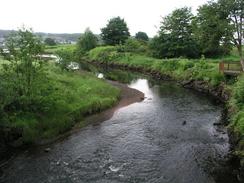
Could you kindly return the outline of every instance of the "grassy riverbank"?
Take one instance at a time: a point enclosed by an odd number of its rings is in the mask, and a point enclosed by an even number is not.
[[[116,47],[106,46],[108,47],[99,47],[94,49],[89,52],[87,60],[90,60],[109,64],[112,63],[120,65],[127,65],[133,67],[138,67],[149,70],[156,71],[160,72],[160,73],[168,75],[176,80],[189,80],[191,79],[207,81],[214,86],[218,85],[225,80],[224,75],[218,72],[218,63],[215,62],[215,60],[205,59],[197,60],[192,60],[179,58],[173,59],[157,59],[143,55],[136,54],[130,53],[121,53],[116,51]]]
[[[223,91],[227,91],[230,95],[230,100],[227,102],[229,107],[230,115],[230,123],[229,127],[234,133],[236,144],[238,144],[236,147],[236,153],[242,157],[244,157],[244,89],[244,77],[240,76],[237,80],[227,80],[223,74],[219,73],[218,66],[219,59],[198,59],[192,60],[179,58],[177,59],[158,59],[152,58],[142,54],[129,53],[123,52],[119,52],[117,47],[108,46],[106,47],[98,47],[90,51],[86,59],[95,62],[99,62],[105,64],[111,64],[133,68],[137,68],[139,70],[145,70],[151,73],[156,72],[160,73],[160,74],[169,76],[174,79],[178,81],[200,81],[205,88],[210,88]],[[236,61],[238,58],[235,53],[231,53],[233,54],[220,59],[223,60],[227,60]]]
[[[54,137],[70,129],[76,122],[81,121],[84,116],[103,110],[110,107],[118,100],[120,93],[119,89],[114,87],[102,80],[86,72],[68,72],[62,70],[53,63],[48,63],[45,67],[45,71],[47,78],[46,83],[39,86],[45,85],[43,96],[38,96],[38,102],[33,106],[32,110],[18,109],[12,109],[4,112],[4,117],[2,116],[2,121],[1,125],[6,129],[13,129],[17,130],[25,143],[31,143],[41,139],[50,138]]]

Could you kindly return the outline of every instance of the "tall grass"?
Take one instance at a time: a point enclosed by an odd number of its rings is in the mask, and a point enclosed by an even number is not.
[[[58,44],[60,45],[50,46],[46,46],[45,49],[45,53],[50,54],[55,54],[56,52],[64,50],[73,51],[76,49],[76,45],[72,44]]]
[[[86,72],[73,72],[63,71],[52,63],[48,63],[45,67],[47,77],[49,82],[46,89],[45,88],[46,95],[39,98],[33,107],[38,108],[38,104],[41,106],[41,110],[26,111],[22,110],[6,113],[7,119],[8,119],[4,126],[19,128],[22,133],[23,139],[25,143],[31,143],[40,139],[53,137],[70,129],[76,122],[81,121],[84,116],[103,110],[106,108],[110,107],[118,100],[120,93],[119,89],[114,87],[102,80]]]
[[[218,72],[218,63],[213,62],[209,62],[204,59],[196,60],[192,60],[180,58],[172,59],[157,59],[150,57],[142,55],[131,53],[121,53],[116,51],[115,47],[99,47],[94,49],[90,51],[88,55],[88,59],[100,62],[113,62],[119,64],[123,64],[128,65],[134,67],[139,67],[145,69],[158,71],[162,73],[162,74],[166,74],[177,80],[190,80],[188,79],[200,80],[208,82],[214,86],[218,85],[225,80],[224,75]],[[104,54],[106,56],[104,59]]]

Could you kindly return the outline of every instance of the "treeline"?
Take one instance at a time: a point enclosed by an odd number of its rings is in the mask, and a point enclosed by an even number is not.
[[[243,25],[244,17],[244,4],[243,0],[219,0],[217,1],[211,1],[199,7],[195,16],[193,14],[190,8],[186,7],[174,10],[172,13],[162,18],[158,35],[149,40],[147,34],[143,32],[138,32],[135,36],[131,36],[125,20],[119,17],[117,17],[110,19],[105,27],[101,29],[101,37],[103,41],[103,45],[118,45],[122,46],[127,45],[126,49],[129,49],[136,52],[147,53],[157,58],[172,58],[181,57],[188,58],[211,57],[218,57],[229,54],[235,45],[242,60],[242,47],[244,24]],[[79,40],[78,43],[80,50],[87,51],[97,46],[98,42],[96,36],[88,29],[85,33]]]

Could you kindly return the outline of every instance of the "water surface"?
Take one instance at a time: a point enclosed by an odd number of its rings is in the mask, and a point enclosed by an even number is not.
[[[44,152],[44,147],[32,149],[20,154],[5,167],[1,178],[1,182],[25,182],[29,183],[50,182],[81,182],[87,183],[91,182],[100,183],[172,183],[205,183],[226,182],[235,181],[230,178],[213,174],[215,169],[228,153],[229,149],[228,138],[227,134],[223,131],[215,128],[213,123],[220,121],[222,108],[216,105],[208,98],[169,82],[152,82],[142,77],[130,82],[129,86],[137,89],[145,93],[146,100],[133,104],[116,111],[111,119],[98,123],[91,124],[65,139],[50,146],[51,150],[49,153]]]

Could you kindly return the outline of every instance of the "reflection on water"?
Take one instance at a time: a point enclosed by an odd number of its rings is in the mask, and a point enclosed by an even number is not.
[[[152,89],[150,87],[149,89],[149,84],[147,79],[140,79],[132,81],[129,85],[129,87],[136,89],[143,92],[144,93],[146,98],[150,98],[153,97]]]
[[[159,83],[154,81],[152,82],[141,76],[136,76],[140,79],[133,79],[128,86],[135,88],[144,92],[147,98],[142,102],[132,104],[117,111],[112,118],[98,124],[88,126],[64,140],[52,145],[50,153],[45,153],[42,148],[34,149],[19,155],[4,168],[4,175],[0,180],[4,182],[26,182],[31,183],[36,182],[76,182],[115,183],[119,182],[130,183],[224,183],[236,182],[230,176],[223,174],[220,176],[212,173],[215,169],[228,153],[229,149],[228,137],[224,130],[216,129],[212,124],[219,121],[221,116],[221,107],[214,105],[211,101],[204,97],[185,89],[179,87],[172,83],[164,82]]]

